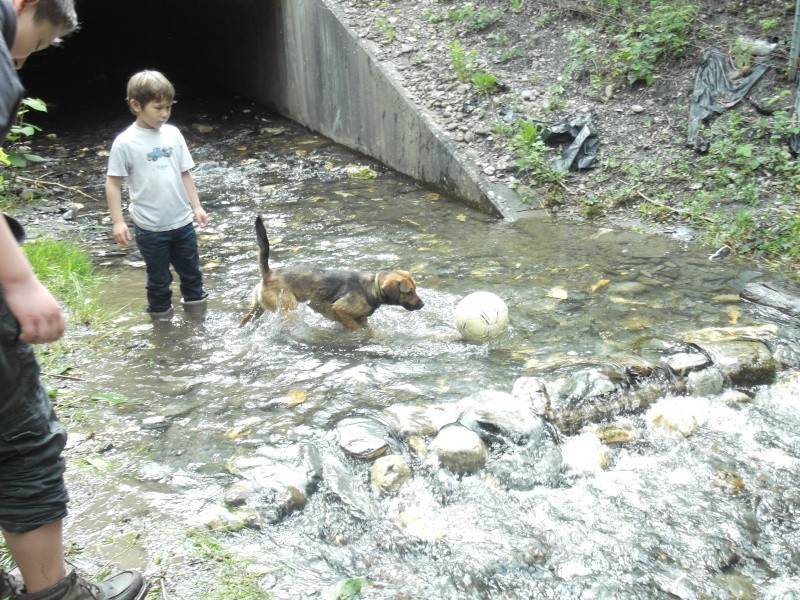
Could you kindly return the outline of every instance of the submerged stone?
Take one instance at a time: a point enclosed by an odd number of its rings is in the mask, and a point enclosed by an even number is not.
[[[452,425],[442,429],[432,443],[432,448],[436,453],[440,465],[457,474],[466,474],[473,473],[483,468],[486,462],[487,454],[487,449],[482,439],[474,432],[460,425]]]
[[[773,382],[776,374],[776,364],[769,349],[762,341],[741,341],[725,340],[710,342],[698,342],[697,344],[710,358],[714,364],[735,385],[753,386]]]
[[[345,418],[337,424],[336,429],[339,436],[339,445],[346,453],[356,458],[371,459],[385,454],[389,447],[389,439],[391,435],[387,427],[371,419],[362,417]]]
[[[400,455],[391,455],[378,458],[373,464],[370,470],[370,480],[373,488],[383,492],[393,492],[398,490],[411,476],[410,468],[404,458]]]

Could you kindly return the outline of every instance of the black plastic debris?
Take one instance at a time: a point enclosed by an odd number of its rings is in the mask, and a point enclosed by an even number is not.
[[[570,144],[562,153],[560,158],[554,162],[553,169],[561,171],[590,169],[595,166],[600,142],[593,122],[595,115],[594,111],[577,116],[566,117],[556,122],[548,124],[541,134],[542,140],[549,145]]]
[[[700,135],[701,126],[708,124],[713,116],[720,114],[740,102],[772,64],[767,58],[755,63],[749,72],[734,80],[729,77],[728,73],[736,72],[735,66],[717,49],[711,48],[704,51],[695,79],[694,91],[691,98],[689,114],[687,145],[702,153],[707,153],[711,144]]]

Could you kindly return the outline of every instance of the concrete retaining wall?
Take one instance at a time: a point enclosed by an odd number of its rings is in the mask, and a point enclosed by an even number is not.
[[[513,190],[486,181],[475,166],[416,108],[401,88],[343,23],[336,2],[328,0],[228,0],[223,14],[215,14],[207,52],[210,75],[227,88],[273,108],[281,114],[341,144],[365,154],[398,171],[482,210],[511,220],[527,210]],[[220,12],[218,0],[211,2],[201,0],[199,9]]]

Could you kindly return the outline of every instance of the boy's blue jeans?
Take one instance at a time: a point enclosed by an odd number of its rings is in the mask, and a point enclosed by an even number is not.
[[[167,311],[172,305],[171,298],[172,294],[171,285],[173,280],[170,265],[174,268],[180,279],[180,289],[184,301],[195,301],[205,298],[207,294],[203,287],[196,233],[191,223],[177,229],[160,232],[148,231],[134,225],[137,246],[146,263],[148,312],[157,313]]]

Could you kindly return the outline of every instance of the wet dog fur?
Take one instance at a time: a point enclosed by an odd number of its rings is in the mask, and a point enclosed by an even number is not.
[[[357,271],[290,266],[275,268],[269,267],[269,240],[260,214],[254,222],[259,251],[259,263],[262,279],[253,289],[250,309],[241,322],[241,326],[261,316],[265,310],[285,312],[295,310],[300,303],[308,303],[310,308],[329,319],[337,321],[351,331],[368,327],[368,318],[381,305],[398,305],[410,311],[420,310],[425,305],[416,292],[416,283],[409,272],[400,270],[371,273]]]

